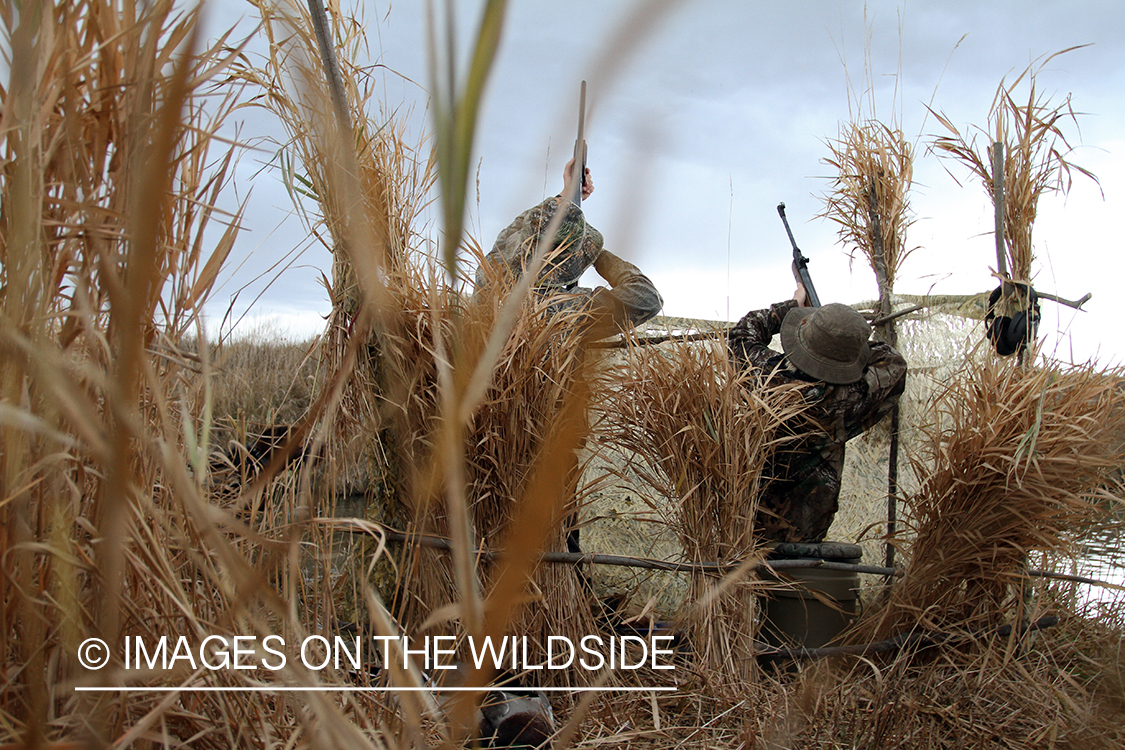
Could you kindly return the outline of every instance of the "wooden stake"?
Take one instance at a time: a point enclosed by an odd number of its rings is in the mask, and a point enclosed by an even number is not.
[[[878,207],[877,184],[872,176],[868,181],[867,197],[870,225],[872,234],[873,264],[879,291],[879,309],[882,322],[878,327],[880,337],[891,347],[897,346],[897,334],[892,313],[891,284],[887,273],[885,247]],[[891,410],[890,439],[887,492],[887,518],[886,527],[888,540],[885,549],[885,567],[894,568],[895,546],[890,542],[897,531],[898,456],[899,450],[899,406],[897,401]]]
[[[997,269],[1004,277],[1008,277],[1008,272],[1005,245],[1004,216],[1004,180],[1005,158],[1004,144],[999,140],[993,143],[992,152],[993,191],[995,213],[995,234],[997,258]]]

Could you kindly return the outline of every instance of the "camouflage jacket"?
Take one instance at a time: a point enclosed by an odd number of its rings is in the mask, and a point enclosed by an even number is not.
[[[635,266],[603,250],[603,235],[586,222],[580,208],[556,195],[522,213],[501,233],[475,274],[476,287],[480,288],[491,278],[512,282],[523,274],[538,246],[542,234],[562,202],[568,211],[551,241],[552,248],[537,278],[536,292],[552,300],[549,309],[552,313],[567,310],[591,310],[606,313],[618,326],[637,325],[650,319],[658,313],[663,302],[652,281]],[[577,286],[579,278],[592,264],[613,288],[598,287],[593,289]]]
[[[824,539],[838,506],[846,442],[878,423],[892,408],[904,390],[907,365],[901,354],[882,342],[871,342],[871,356],[859,382],[836,386],[813,379],[790,364],[786,356],[768,348],[773,336],[779,334],[783,318],[797,303],[791,300],[746,314],[728,333],[728,347],[736,366],[757,371],[766,386],[791,384],[800,389],[808,407],[799,420],[782,428],[794,439],[783,443],[765,465],[765,485],[760,498],[757,525],[763,537],[779,541],[819,542]]]

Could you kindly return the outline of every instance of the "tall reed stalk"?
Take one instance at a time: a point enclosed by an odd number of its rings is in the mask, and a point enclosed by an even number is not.
[[[208,88],[234,57],[225,38],[203,48],[197,34],[198,9],[178,10],[171,1],[140,4],[110,0],[83,0],[71,3],[2,3],[0,21],[12,54],[9,81],[4,85],[3,145],[6,168],[0,179],[0,433],[0,521],[4,575],[0,584],[0,663],[5,674],[0,712],[3,740],[34,747],[59,737],[125,745],[155,729],[206,747],[248,743],[271,712],[264,698],[204,700],[186,695],[178,702],[124,692],[77,693],[73,685],[129,686],[147,679],[159,685],[230,684],[232,676],[204,671],[151,673],[122,670],[123,638],[268,632],[302,627],[289,606],[301,600],[300,577],[286,565],[290,531],[275,514],[269,535],[258,534],[235,515],[208,505],[206,494],[210,428],[207,352],[192,355],[180,349],[183,337],[200,334],[200,312],[236,236],[237,214],[209,243],[204,231],[221,216],[213,204],[229,177],[234,151],[215,156],[216,132],[235,105],[235,90]],[[79,644],[92,635],[104,640],[114,658],[102,672],[85,669],[78,663]],[[273,718],[279,727],[295,724],[296,714],[283,710]],[[325,704],[313,711],[330,724],[340,713]]]

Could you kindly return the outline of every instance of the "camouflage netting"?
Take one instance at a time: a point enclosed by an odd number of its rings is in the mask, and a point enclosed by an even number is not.
[[[906,392],[900,403],[900,442],[899,483],[903,494],[917,487],[908,460],[916,427],[929,418],[926,407],[935,391],[964,360],[980,350],[987,293],[970,296],[922,297],[894,296],[895,311],[921,304],[926,307],[896,320],[899,348],[910,366]],[[591,457],[584,481],[603,483],[585,503],[582,547],[584,552],[679,560],[681,551],[673,533],[664,526],[656,509],[669,502],[640,480],[629,467],[631,457],[605,450]],[[866,564],[883,565],[885,552],[881,536],[885,529],[888,464],[889,419],[849,443],[839,510],[828,536],[829,540],[861,543]],[[679,609],[687,589],[687,576],[621,567],[596,566],[594,576],[598,593],[602,596],[627,595],[632,610],[652,609],[661,616],[671,616]],[[729,324],[661,316],[639,329],[639,336],[662,336],[725,328]],[[656,345],[666,347],[708,344],[669,341]],[[874,302],[853,305],[860,310],[873,310]],[[621,357],[621,349],[608,349],[607,357]],[[620,474],[604,486],[606,473]]]

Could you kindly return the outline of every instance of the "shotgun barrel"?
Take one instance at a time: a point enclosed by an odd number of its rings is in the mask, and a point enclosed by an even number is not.
[[[583,189],[586,182],[585,172],[586,164],[586,143],[584,137],[584,128],[586,93],[586,81],[582,80],[581,85],[579,111],[578,130],[574,148],[574,167],[569,178],[567,196],[576,205],[581,206]]]
[[[821,304],[808,270],[808,260],[799,249],[789,226],[785,212],[785,204],[782,202],[777,205],[777,210],[780,216],[792,246],[793,254],[793,261],[792,268],[795,279],[805,287],[810,306],[820,308]]]

